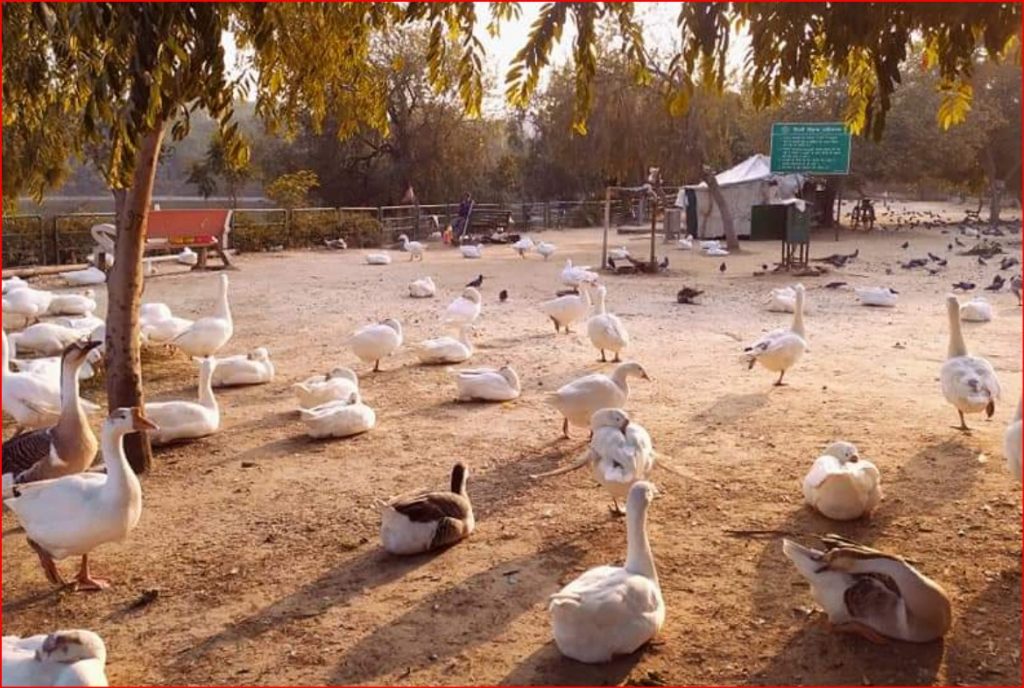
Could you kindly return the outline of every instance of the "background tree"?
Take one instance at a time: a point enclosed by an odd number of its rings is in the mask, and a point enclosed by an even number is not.
[[[320,184],[316,173],[309,170],[301,170],[281,175],[265,187],[265,194],[278,205],[287,209],[295,208],[305,203],[311,190]]]
[[[231,158],[223,138],[218,132],[214,132],[209,142],[204,159],[193,163],[186,182],[195,185],[200,196],[207,199],[216,193],[221,183],[229,198],[232,208],[237,207],[238,193],[253,176],[254,171],[250,163],[248,152],[242,156]]]

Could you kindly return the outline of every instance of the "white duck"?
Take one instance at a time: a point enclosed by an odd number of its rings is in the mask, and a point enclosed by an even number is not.
[[[71,286],[87,286],[103,284],[106,282],[106,274],[100,269],[94,266],[92,266],[84,269],[59,273],[59,276],[66,280]]]
[[[163,303],[143,303],[140,309],[140,331],[144,342],[156,344],[168,343],[193,326],[194,321],[174,316],[168,306]]]
[[[383,253],[371,253],[365,255],[365,263],[372,265],[389,265],[391,262],[391,258],[389,254]]]
[[[744,350],[748,361],[748,369],[752,369],[757,362],[768,370],[781,372],[775,386],[783,385],[782,379],[786,371],[797,363],[807,348],[803,319],[805,289],[801,283],[793,287],[796,292],[796,302],[792,326],[788,329],[777,329],[767,333]]]
[[[708,248],[703,251],[704,255],[710,257],[725,257],[731,254],[729,252],[727,249],[716,247]]]
[[[156,426],[136,408],[120,408],[113,411],[105,423],[101,435],[101,446],[106,473],[84,472],[51,480],[13,486],[14,496],[3,501],[16,515],[50,582],[61,585],[65,582],[54,562],[70,556],[82,556],[81,566],[75,584],[75,590],[102,589],[109,586],[108,582],[91,577],[88,558],[94,549],[104,544],[123,541],[138,523],[142,508],[141,487],[124,454],[123,436],[132,432],[156,430]]]
[[[228,299],[229,280],[227,274],[220,274],[219,291],[214,315],[198,319],[187,329],[173,339],[172,343],[188,355],[194,357],[206,357],[215,355],[231,338],[233,334],[233,322]]]
[[[430,275],[422,278],[414,280],[408,285],[409,293],[410,297],[415,298],[430,298],[436,295],[436,286]]]
[[[24,286],[10,290],[3,298],[3,314],[8,315],[14,315],[19,316],[29,322],[35,322],[43,315],[47,313],[55,295],[51,292]]]
[[[378,372],[380,360],[392,354],[400,348],[403,342],[403,336],[401,324],[397,320],[389,318],[378,324],[372,324],[362,327],[354,333],[349,342],[354,354],[364,363],[374,362],[373,372]]]
[[[564,267],[560,274],[560,278],[563,283],[572,287],[578,287],[583,283],[596,284],[599,278],[598,275],[590,270],[589,266],[574,266],[571,259],[567,259]]]
[[[479,400],[484,401],[507,401],[519,398],[521,387],[518,376],[512,368],[506,365],[499,369],[484,368],[453,371],[456,378],[459,401]]]
[[[549,242],[541,241],[536,244],[535,249],[537,253],[543,257],[546,262],[557,250],[557,246]]]
[[[1004,435],[1004,453],[1010,472],[1019,483],[1022,478],[1022,402],[1019,401],[1015,414]]]
[[[347,399],[333,401],[308,409],[300,409],[300,416],[307,429],[307,434],[314,438],[325,438],[329,437],[342,438],[364,433],[373,428],[376,422],[375,411],[361,401],[359,392],[353,392]]]
[[[772,289],[770,295],[767,310],[773,312],[780,312],[791,313],[795,312],[796,292],[792,287],[787,286]]]
[[[2,280],[2,293],[5,294],[15,289],[28,286],[28,282],[21,278],[16,276]]]
[[[570,333],[570,325],[585,318],[591,307],[590,291],[584,287],[579,294],[568,294],[539,304],[540,310],[547,315],[554,325],[556,334],[564,327],[566,334]]]
[[[898,295],[897,291],[887,287],[856,287],[855,292],[862,305],[866,306],[891,308],[896,306]]]
[[[703,251],[722,248],[722,243],[718,240],[704,240],[699,242],[699,248]]]
[[[949,294],[947,298],[947,310],[950,332],[947,359],[939,372],[943,394],[947,401],[957,408],[960,419],[959,429],[969,433],[964,417],[965,413],[979,413],[984,411],[990,419],[995,411],[995,401],[999,399],[1001,391],[999,382],[992,366],[986,359],[968,355],[961,328],[959,303],[955,295]]]
[[[473,245],[469,244],[460,245],[460,250],[464,259],[478,259],[482,258],[483,245],[479,244]]]
[[[46,356],[52,356],[59,355],[70,344],[88,335],[90,331],[70,328],[50,322],[45,322],[32,325],[21,332],[10,334],[10,341],[17,351],[31,351]]]
[[[186,246],[182,250],[176,257],[176,261],[180,264],[191,266],[197,265],[198,261],[198,254]]]
[[[60,315],[81,316],[90,315],[97,309],[97,304],[94,298],[95,294],[93,290],[89,289],[82,294],[55,294],[51,300],[47,313],[50,315]]]
[[[630,344],[629,334],[621,320],[616,315],[606,312],[606,300],[607,288],[603,285],[598,285],[597,291],[596,314],[590,317],[587,322],[587,333],[591,342],[601,353],[601,361],[606,362],[606,350],[614,353],[614,362],[620,362],[620,352]]]
[[[482,297],[479,291],[473,287],[466,287],[460,296],[453,300],[446,309],[443,322],[458,325],[471,324],[480,316]]]
[[[574,464],[542,474],[530,475],[533,480],[571,472],[589,463],[594,479],[605,488],[613,499],[612,513],[619,515],[623,513],[618,504],[618,500],[625,499],[631,486],[638,481],[646,479],[654,467],[656,459],[650,434],[641,426],[631,421],[627,413],[621,409],[606,408],[595,412],[591,419],[592,435],[588,449]]]
[[[98,635],[88,630],[64,630],[45,635],[38,635],[22,638],[15,636],[4,636],[2,642],[2,682],[4,686],[109,686],[105,672],[106,650],[104,643]]]
[[[976,296],[966,303],[962,304],[960,308],[960,316],[962,321],[969,322],[988,322],[992,320],[993,316],[993,311],[990,303],[984,297]]]
[[[333,401],[349,399],[354,392],[358,392],[358,378],[355,372],[345,367],[336,367],[325,375],[313,376],[300,383],[293,384],[293,388],[301,408],[308,409]]]
[[[529,236],[524,236],[514,243],[512,244],[512,248],[516,251],[521,258],[525,258],[526,254],[534,249],[534,243]]]
[[[657,491],[650,482],[639,481],[630,488],[627,499],[627,555],[624,567],[600,566],[587,571],[550,598],[549,609],[555,642],[562,655],[587,663],[609,662],[617,655],[630,654],[654,638],[664,624],[666,610],[646,529],[647,511]]]
[[[410,241],[406,234],[402,234],[397,238],[402,244],[402,250],[410,253],[410,261],[417,260],[422,261],[424,252],[426,248],[424,244],[418,241]]]
[[[10,370],[11,348],[6,333],[2,333],[2,404],[3,412],[11,416],[21,430],[31,430],[52,425],[57,422],[61,407],[61,392],[59,378],[26,372],[14,372]]]
[[[631,254],[626,246],[620,246],[622,247],[609,249],[608,253],[608,257],[612,259],[617,261],[622,260],[626,260]]]
[[[105,327],[105,320],[97,317],[90,313],[85,315],[67,317],[69,316],[53,318],[52,322],[59,325],[84,332],[94,333],[98,328]]]
[[[461,325],[458,338],[447,336],[425,340],[419,343],[417,350],[417,355],[421,363],[428,364],[460,363],[469,359],[474,351],[471,340],[472,325]]]
[[[605,408],[623,408],[629,396],[628,378],[634,376],[647,380],[651,379],[643,366],[635,362],[623,362],[616,367],[611,376],[600,374],[590,374],[577,379],[565,385],[548,397],[548,403],[554,407],[564,416],[563,427],[563,434],[569,438],[569,425],[588,427],[595,412]]]
[[[879,471],[871,461],[861,459],[855,445],[840,440],[830,445],[814,463],[803,481],[803,492],[807,504],[828,518],[836,520],[852,520],[871,513],[882,499]]]
[[[160,402],[150,402],[145,404],[145,415],[158,425],[159,429],[148,433],[153,445],[162,445],[178,440],[200,438],[218,432],[220,425],[219,407],[212,390],[212,380],[217,363],[216,359],[210,357],[201,360],[198,385],[198,402],[179,400]]]
[[[217,358],[212,383],[212,387],[222,387],[263,384],[273,381],[275,374],[275,368],[270,358],[268,350],[263,347],[259,347],[246,354],[227,357]]]
[[[467,489],[469,474],[467,466],[459,461],[452,469],[449,491],[420,491],[401,495],[381,504],[381,541],[385,550],[395,555],[412,555],[449,546],[469,536],[475,528],[475,520]]]
[[[693,241],[692,237],[688,236],[684,236],[677,240],[677,248],[681,250],[693,250]]]
[[[832,630],[860,635],[873,642],[881,644],[890,639],[912,642],[928,642],[938,639],[948,632],[952,619],[951,603],[942,587],[919,572],[900,557],[868,548],[835,535],[821,537],[826,551],[813,550],[788,539],[783,539],[783,552],[796,566],[801,575],[810,583],[812,596],[826,611]]]

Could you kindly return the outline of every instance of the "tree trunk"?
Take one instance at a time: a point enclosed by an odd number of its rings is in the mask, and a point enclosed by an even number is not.
[[[704,179],[708,186],[709,192],[715,204],[719,210],[722,220],[723,230],[726,239],[727,247],[730,251],[738,251],[740,247],[739,241],[735,230],[734,223],[731,211],[728,207],[724,197],[718,184],[713,171],[706,169],[704,175]]]
[[[990,183],[989,216],[988,220],[990,225],[996,225],[1000,222],[1000,218],[1002,199],[1005,185],[1003,181],[998,179],[992,179]]]
[[[143,406],[139,318],[143,281],[141,267],[145,244],[148,213],[151,202],[157,163],[163,136],[162,122],[156,128],[144,136],[136,157],[136,165],[131,188],[126,195],[123,211],[118,213],[118,227],[114,265],[108,277],[108,307],[106,337],[107,378],[106,382],[109,409]],[[148,436],[143,433],[132,433],[125,438],[125,450],[129,462],[136,474],[144,474],[151,466],[151,450]]]

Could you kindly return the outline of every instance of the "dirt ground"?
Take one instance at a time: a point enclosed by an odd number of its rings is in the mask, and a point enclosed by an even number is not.
[[[965,325],[968,348],[993,362],[1005,390],[992,421],[972,417],[973,436],[955,431],[956,413],[943,399],[937,376],[948,344],[944,296],[960,278],[987,285],[999,267],[946,251],[957,228],[940,229],[815,235],[811,256],[860,251],[859,260],[824,277],[807,278],[809,352],[778,389],[765,369],[747,370],[739,355],[744,344],[791,318],[764,310],[769,289],[797,281],[784,275],[751,276],[778,256],[778,243],[745,243],[743,253],[719,260],[658,243],[672,265],[659,276],[606,276],[610,309],[621,316],[635,341],[627,356],[643,363],[655,380],[635,383],[627,409],[652,434],[656,449],[696,477],[655,472],[662,495],[651,508],[650,533],[667,608],[666,626],[655,644],[606,666],[588,666],[561,658],[552,642],[546,597],[588,567],[625,560],[624,523],[610,516],[604,493],[584,471],[534,483],[527,476],[573,460],[584,449],[584,431],[564,441],[558,414],[544,403],[544,395],[581,374],[607,369],[583,334],[558,335],[534,305],[554,294],[565,257],[594,265],[600,258],[600,231],[546,232],[559,248],[553,260],[519,259],[508,247],[488,247],[479,262],[431,244],[423,263],[363,264],[361,251],[242,255],[230,277],[236,333],[226,354],[265,344],[277,365],[277,379],[269,385],[220,391],[223,429],[211,438],[158,451],[153,472],[143,479],[145,512],[128,542],[96,551],[93,570],[116,583],[105,593],[73,594],[50,588],[13,517],[5,514],[3,538],[3,633],[23,635],[75,627],[95,629],[106,641],[113,684],[1021,684],[1021,493],[1001,457],[1002,435],[1021,393],[1021,309],[1008,291],[988,295],[997,315],[991,323]],[[906,556],[946,588],[954,603],[955,623],[944,643],[878,645],[828,633],[804,582],[780,551],[783,533],[809,543],[828,531]],[[408,344],[439,333],[443,307],[480,272],[485,302],[471,366],[511,364],[523,379],[523,397],[507,404],[457,404],[448,368],[419,366],[408,345],[373,375],[343,345],[356,326],[388,316],[402,320]],[[392,558],[379,549],[377,500],[417,487],[444,486],[455,460],[468,461],[478,530],[469,540],[432,557]],[[885,499],[870,521],[832,523],[803,507],[800,480],[824,447],[834,439],[850,440],[881,469]],[[297,416],[290,384],[340,363],[358,370],[365,401],[377,410],[378,426],[368,434],[336,442],[307,440]],[[145,299],[168,302],[177,314],[195,316],[211,310],[216,276],[176,272],[148,280]],[[182,355],[154,354],[149,399],[193,397],[196,368]],[[892,286],[901,293],[897,309],[858,306],[852,286]],[[896,262],[928,252],[950,257],[945,274],[901,270]],[[434,300],[410,300],[406,283],[430,273],[440,288]],[[678,305],[674,295],[683,284],[706,290],[698,305]],[[647,238],[612,236],[643,256]],[[1020,254],[1020,234],[1001,239],[1011,254]],[[824,289],[834,279],[849,282],[845,289]]]

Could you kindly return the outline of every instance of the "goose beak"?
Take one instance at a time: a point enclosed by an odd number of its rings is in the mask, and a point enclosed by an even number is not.
[[[139,409],[133,409],[132,412],[133,428],[138,431],[153,430],[159,430],[159,426],[144,416]]]

